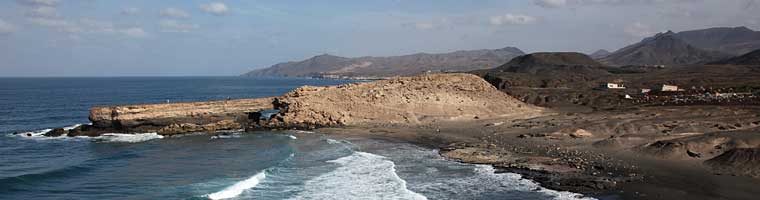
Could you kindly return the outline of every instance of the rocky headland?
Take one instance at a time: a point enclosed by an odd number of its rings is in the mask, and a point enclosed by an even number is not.
[[[758,154],[760,147],[760,109],[756,106],[674,106],[652,105],[617,107],[613,109],[582,111],[538,107],[521,101],[497,89],[494,83],[472,74],[444,73],[323,87],[304,86],[279,97],[222,101],[97,107],[91,110],[90,118],[92,124],[71,130],[55,129],[46,135],[92,136],[114,132],[127,133],[154,132],[167,136],[188,133],[215,133],[220,130],[253,130],[306,129],[341,137],[366,137],[407,142],[436,149],[445,157],[463,162],[494,165],[501,172],[519,173],[548,188],[577,192],[597,197],[631,199],[672,199],[677,198],[700,199],[751,199],[756,196],[755,186],[760,184]],[[515,62],[533,63],[543,69],[538,71],[524,70],[508,65],[499,69],[508,74],[540,75],[549,73],[566,74],[580,68],[591,70],[605,76],[612,74],[583,54],[559,53],[526,56]],[[569,60],[577,63],[563,64]]]
[[[309,129],[355,125],[378,124],[378,123],[418,125],[440,121],[453,121],[512,116],[530,117],[544,114],[544,109],[523,103],[501,92],[484,80],[472,74],[450,73],[452,74],[428,74],[411,77],[401,77],[389,80],[320,87],[305,86],[279,97],[203,102],[154,104],[96,107],[91,109],[89,118],[92,123],[72,130],[55,129],[46,136],[94,136],[111,132],[134,133],[154,132],[163,135],[171,135],[198,132],[213,132],[221,130],[255,129]]]

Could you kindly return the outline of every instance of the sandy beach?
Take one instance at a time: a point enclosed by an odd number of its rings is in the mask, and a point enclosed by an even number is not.
[[[466,122],[442,122],[419,126],[385,124],[381,125],[320,129],[319,132],[338,135],[368,137],[408,142],[430,148],[439,149],[441,154],[447,158],[469,163],[491,164],[503,172],[513,172],[538,182],[543,186],[552,189],[576,192],[602,199],[753,199],[758,193],[755,189],[760,180],[747,175],[745,171],[717,171],[703,162],[724,152],[719,149],[708,150],[696,148],[709,142],[712,146],[755,143],[758,137],[751,132],[758,130],[758,107],[711,107],[691,106],[687,107],[646,107],[634,110],[582,113],[564,112],[548,113],[544,116],[524,119],[499,118]],[[661,148],[662,141],[688,141],[679,143],[688,148]],[[701,129],[694,124],[704,124]],[[715,139],[723,142],[713,144]],[[725,125],[732,128],[720,128]]]

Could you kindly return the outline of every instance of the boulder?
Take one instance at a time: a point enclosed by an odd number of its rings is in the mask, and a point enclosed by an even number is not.
[[[576,138],[580,138],[593,137],[593,134],[590,132],[584,129],[577,129],[577,130],[569,134],[571,137]]]
[[[59,137],[59,136],[67,134],[67,131],[62,128],[57,128],[52,130],[45,133],[44,132],[44,136],[51,137]]]

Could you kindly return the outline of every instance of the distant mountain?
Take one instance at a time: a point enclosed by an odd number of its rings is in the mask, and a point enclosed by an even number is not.
[[[525,54],[521,50],[513,47],[501,48],[503,49],[458,51],[449,53],[435,54],[420,53],[411,55],[384,57],[369,57],[347,58],[324,54],[301,61],[280,63],[267,68],[255,70],[242,75],[244,76],[278,76],[297,77],[330,76],[365,77],[369,76],[378,77],[384,77],[402,75],[412,75],[422,73],[426,71],[467,71],[493,68],[507,62],[513,58]]]
[[[680,32],[675,34],[675,36],[695,47],[708,50],[719,51],[735,55],[742,55],[757,49],[760,49],[760,31],[755,31],[746,27],[736,27],[732,28],[722,27],[717,28],[713,28]]]
[[[589,55],[592,59],[598,59],[603,58],[613,53],[603,49],[601,49]]]
[[[727,59],[711,63],[709,64],[715,64],[736,65],[756,65],[760,66],[760,49],[748,53],[740,56]]]
[[[729,57],[727,54],[715,51],[704,50],[693,46],[679,38],[675,33],[669,31],[665,33],[660,33],[652,37],[643,39],[641,42],[628,46],[616,51],[609,56],[599,59],[601,62],[614,65],[677,65],[705,63]]]

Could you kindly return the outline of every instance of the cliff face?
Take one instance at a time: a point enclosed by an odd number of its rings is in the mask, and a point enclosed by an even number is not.
[[[280,97],[206,102],[155,104],[102,107],[93,107],[89,116],[94,125],[80,127],[70,131],[61,130],[48,134],[52,136],[66,134],[73,136],[85,135],[94,136],[104,133],[134,133],[154,132],[164,135],[198,132],[212,133],[219,130],[256,129],[279,129],[283,128],[310,129],[321,127],[327,127],[381,123],[408,124],[421,124],[445,120],[468,120],[501,116],[532,116],[541,114],[543,109],[525,104],[501,92],[479,77],[468,74],[428,74],[412,77],[404,77],[381,81],[322,87],[304,86]],[[263,118],[263,111],[274,109],[280,110],[270,118]]]
[[[236,129],[241,129],[244,123],[248,118],[248,113],[257,112],[261,110],[267,110],[272,108],[272,98],[261,98],[259,99],[248,99],[221,101],[182,103],[150,104],[121,106],[99,107],[95,107],[91,109],[89,118],[95,128],[105,129],[126,130],[136,132],[156,132],[164,135],[179,133],[197,131],[206,131]]]
[[[357,77],[364,76],[384,77],[417,75],[429,70],[432,71],[468,71],[472,70],[493,68],[504,63],[517,56],[525,54],[520,50],[513,47],[506,48],[449,52],[451,53],[432,54],[422,53],[408,55],[384,57],[368,57],[348,58],[330,55],[322,55],[313,57],[302,61],[281,63],[262,69],[252,71],[243,75],[252,77],[259,76],[278,76],[301,77],[322,76],[327,75]]]

